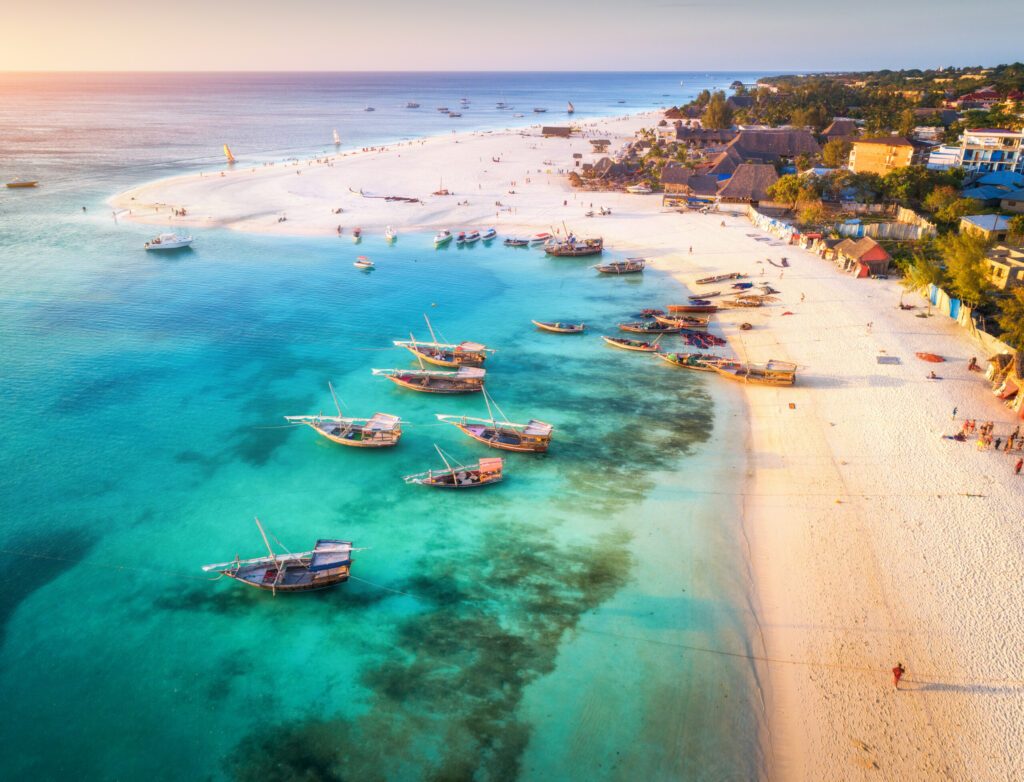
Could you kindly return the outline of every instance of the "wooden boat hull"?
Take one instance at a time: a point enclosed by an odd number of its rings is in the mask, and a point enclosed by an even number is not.
[[[405,377],[394,375],[386,375],[386,377],[397,385],[418,392],[440,394],[460,394],[481,392],[483,388],[482,382],[471,383],[444,378]]]
[[[267,571],[262,575],[252,574],[251,576],[243,571],[235,572],[224,572],[224,575],[246,585],[266,591],[292,593],[316,591],[333,587],[345,582],[349,579],[350,571],[350,566],[345,566],[321,574],[309,574],[300,583],[279,583],[275,585],[273,581],[273,571]],[[267,582],[268,573],[270,578]]]
[[[410,345],[405,345],[406,349],[426,362],[438,366],[453,368],[461,366],[478,367],[483,365],[486,359],[486,354],[469,352],[459,353],[452,351],[432,351]]]
[[[718,310],[718,306],[713,304],[705,305],[699,305],[692,304],[688,305],[667,305],[667,309],[668,313],[713,313]]]
[[[585,332],[585,324],[562,324],[536,321],[536,320],[530,321],[538,328],[542,330],[554,333],[573,334],[579,334]]]
[[[475,440],[493,448],[516,452],[532,452],[536,453],[545,452],[549,449],[549,438],[532,437],[514,430],[504,429],[500,427],[490,427],[478,424],[468,424],[454,423],[456,427],[465,434]]]
[[[555,257],[583,257],[602,254],[603,250],[602,246],[594,248],[576,248],[570,249],[548,248],[545,250],[546,254]]]
[[[12,189],[19,189],[34,188],[38,186],[38,181],[32,181],[30,182],[16,182],[6,183],[6,187]]]
[[[795,376],[764,375],[759,373],[747,373],[742,366],[733,366],[713,367],[714,371],[723,376],[742,383],[757,385],[781,387],[793,386],[795,382]]]
[[[683,327],[679,326],[648,327],[625,323],[621,323],[617,325],[620,330],[628,333],[651,334],[668,334],[679,333]]]
[[[602,337],[607,344],[620,349],[642,352],[657,352],[658,348],[652,343],[645,343],[630,341],[626,342],[617,340],[606,336]]]
[[[715,365],[736,364],[737,362],[715,356],[706,356],[698,354],[657,353],[658,358],[677,368],[703,372],[715,372]]]
[[[654,318],[657,323],[675,328],[680,331],[685,330],[707,330],[709,323],[708,318],[702,318],[689,317],[681,315],[675,317],[669,316],[655,315]]]
[[[392,447],[398,444],[401,434],[400,430],[396,431],[392,439],[375,438],[371,435],[368,439],[362,439],[366,433],[358,430],[352,430],[350,434],[360,436],[357,438],[333,433],[317,427],[312,424],[307,424],[318,434],[331,442],[349,447],[368,448],[375,448]]]

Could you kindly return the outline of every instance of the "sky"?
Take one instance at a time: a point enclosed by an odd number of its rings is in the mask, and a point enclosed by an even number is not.
[[[703,0],[387,0],[177,0],[166,2],[91,0],[5,0],[0,6],[0,70],[171,70],[326,70],[769,70],[792,71],[990,65],[1022,59],[1019,0],[988,0],[973,12],[956,0],[859,0],[853,4],[811,0],[733,0],[726,2]]]

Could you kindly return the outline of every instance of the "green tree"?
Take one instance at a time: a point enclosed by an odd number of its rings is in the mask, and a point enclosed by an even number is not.
[[[939,239],[937,245],[945,261],[951,291],[954,295],[968,302],[973,306],[980,306],[985,303],[991,290],[991,286],[986,275],[986,268],[983,261],[988,244],[984,238],[970,233],[950,233]]]
[[[914,204],[919,203],[926,197],[933,187],[933,181],[929,171],[922,165],[915,165],[893,170],[882,179],[883,193],[889,199],[907,204]]]
[[[959,194],[957,189],[949,185],[943,185],[934,188],[926,197],[923,202],[924,208],[929,212],[935,214],[948,207],[959,199]]]
[[[1024,289],[1018,288],[1013,290],[1012,295],[1000,300],[996,320],[1002,331],[1000,338],[1008,344],[1019,350],[1024,350]]]
[[[913,261],[906,267],[905,274],[901,281],[901,285],[910,292],[925,290],[931,285],[942,286],[945,281],[944,272],[939,262],[924,252],[919,252],[914,255]]]
[[[901,136],[908,137],[912,135],[914,128],[918,125],[917,118],[913,110],[908,108],[903,111],[899,116],[898,126],[897,130]]]
[[[781,203],[789,204],[791,207],[795,207],[800,198],[803,193],[803,183],[798,175],[788,174],[781,177],[766,190],[772,200]]]
[[[1016,215],[1010,218],[1008,228],[1009,234],[1015,237],[1019,241],[1024,241],[1024,214],[1020,215]]]
[[[961,217],[984,212],[984,207],[982,203],[974,199],[962,198],[957,198],[943,208],[936,212],[935,217],[939,220],[948,223],[955,223],[959,221]]]
[[[725,93],[721,91],[716,91],[712,96],[702,117],[702,125],[707,128],[714,129],[723,129],[731,127],[733,122],[733,110],[726,100]]]
[[[823,223],[826,219],[827,213],[823,204],[820,200],[802,202],[802,207],[799,216],[799,221],[802,225],[817,226]]]
[[[707,106],[710,101],[712,96],[709,90],[703,89],[698,95],[694,102],[695,106],[702,107]]]
[[[850,142],[840,138],[828,140],[822,150],[822,160],[825,166],[832,168],[838,168],[846,165],[852,145]]]
[[[798,154],[794,161],[797,172],[800,172],[808,170],[812,164],[811,158],[805,154]]]

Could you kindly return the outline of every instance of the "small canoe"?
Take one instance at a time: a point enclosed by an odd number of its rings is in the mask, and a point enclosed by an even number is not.
[[[594,267],[599,273],[617,275],[637,273],[643,272],[646,263],[644,259],[636,258],[632,258],[625,261],[619,261],[595,265]]]
[[[728,273],[727,274],[715,275],[695,280],[697,285],[706,285],[729,280],[741,279],[747,275],[740,273]]]
[[[715,366],[722,365],[726,363],[738,363],[728,359],[710,354],[692,353],[656,353],[657,357],[675,367],[697,371],[713,372]]]
[[[30,188],[34,188],[38,186],[39,182],[36,180],[27,180],[17,179],[10,182],[6,183],[6,187],[11,189]]]
[[[925,352],[917,352],[915,355],[922,360],[933,363],[938,363],[945,362],[945,358],[937,354]]]
[[[601,337],[607,344],[621,349],[642,352],[658,352],[657,339],[653,342],[646,342],[635,340],[605,336]]]
[[[502,243],[506,246],[511,247],[526,247],[530,244],[529,240],[513,238],[508,238]]]
[[[709,322],[709,317],[700,317],[680,314],[678,315],[658,315],[654,316],[654,320],[661,325],[675,327],[680,329],[697,330],[707,330]]]
[[[668,313],[715,313],[718,309],[717,305],[692,303],[693,304],[671,304],[666,307]]]
[[[625,332],[646,334],[651,333],[656,334],[673,333],[677,333],[681,331],[684,326],[655,322],[643,321],[619,323],[617,325],[620,330]]]
[[[555,333],[583,333],[585,330],[585,323],[547,322],[532,320],[531,322],[539,329]]]

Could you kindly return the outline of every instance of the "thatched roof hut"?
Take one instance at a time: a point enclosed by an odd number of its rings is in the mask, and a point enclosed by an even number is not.
[[[778,179],[774,166],[765,164],[747,163],[741,163],[736,168],[729,180],[720,186],[718,193],[720,199],[724,201],[756,204],[760,201],[769,199],[767,191]]]

